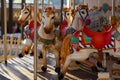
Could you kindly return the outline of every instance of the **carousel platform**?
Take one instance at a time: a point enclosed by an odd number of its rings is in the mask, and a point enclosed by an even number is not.
[[[34,80],[33,78],[34,74],[33,61],[34,63],[33,56],[26,55],[25,57],[21,58],[16,57],[16,58],[9,59],[7,64],[6,66],[4,62],[2,62],[0,64],[0,80]],[[66,74],[65,78],[62,80],[97,80],[97,73],[93,73],[86,69],[84,69],[80,67],[79,69],[75,70],[68,70],[68,72]],[[48,56],[47,58],[49,62],[47,63],[49,64],[47,70],[47,72],[38,72],[37,77],[38,80],[58,80],[56,72],[55,73],[54,68],[55,62],[53,57]]]

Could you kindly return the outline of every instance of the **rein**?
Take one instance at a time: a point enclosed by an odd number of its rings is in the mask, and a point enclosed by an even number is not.
[[[80,13],[82,9],[78,10],[79,14],[83,21],[84,23],[88,15],[88,11],[85,9],[87,13],[87,15],[84,19],[81,14],[82,13]]]
[[[24,21],[25,23],[30,15],[30,18],[32,18],[31,11],[30,9],[26,8],[27,9],[29,13],[25,19]]]

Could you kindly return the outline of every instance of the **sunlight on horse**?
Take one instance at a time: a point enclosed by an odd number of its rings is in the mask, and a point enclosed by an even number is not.
[[[43,46],[42,50],[43,56],[43,66],[41,68],[43,72],[44,70],[44,73],[47,69],[47,59],[46,61],[47,50],[49,53],[49,50],[53,52],[55,56],[56,66],[55,71],[59,73],[60,71],[60,66],[59,57],[59,53],[55,46],[55,37],[54,30],[56,29],[55,24],[57,20],[56,21],[57,17],[55,11],[55,9],[51,7],[47,7],[44,12],[43,12],[41,25],[39,29],[38,28],[38,33],[40,37],[40,41]]]
[[[81,26],[83,26],[82,28],[75,25],[79,25],[78,24],[77,22],[81,21],[85,21],[84,17],[85,18],[87,18],[86,16],[82,15],[82,20],[76,16],[80,16],[79,13],[81,13],[79,12],[84,13],[85,10],[79,11],[80,10],[78,10],[75,16],[75,18],[73,22],[73,26],[72,27],[77,30],[80,30],[75,33],[79,33],[77,35],[75,34],[66,36],[64,40],[63,41],[62,49],[61,50],[61,55],[63,55],[65,56],[61,56],[61,60],[63,60],[64,64],[62,67],[62,69],[60,75],[57,77],[60,79],[62,79],[64,76],[72,60],[73,61],[83,61],[87,59],[93,52],[103,51],[104,52],[109,52],[109,54],[117,54],[119,50],[118,46],[117,45],[116,47],[117,43],[116,39],[113,39],[117,37],[112,38],[114,37],[113,36],[112,31],[111,33],[112,29],[116,28],[115,27],[111,25],[111,26],[108,30],[104,32],[96,32],[92,31],[87,28],[83,27],[86,26],[86,22],[85,24],[81,24]],[[95,36],[92,36],[91,35],[92,42],[93,40],[92,45],[90,44],[91,45],[87,44],[89,45],[82,45],[82,36],[81,29],[88,35],[89,33]],[[99,43],[103,43],[103,41],[104,41],[105,42],[104,45],[102,45],[98,46]],[[99,40],[96,38],[95,37],[96,33],[97,33],[97,37],[100,37]],[[109,39],[108,40],[106,40],[105,38]],[[115,41],[115,45],[114,43],[113,41]],[[87,46],[84,48],[82,47]],[[104,40],[105,40],[108,42],[106,42]],[[110,48],[110,49],[107,48],[111,47]],[[113,50],[117,49],[116,50],[116,51]],[[101,36],[106,36],[104,37]],[[95,43],[94,41],[95,39]],[[109,40],[111,40],[109,41],[108,41]],[[113,46],[110,46],[111,45]],[[81,48],[78,48],[79,47]]]
[[[24,46],[21,53],[17,56],[22,57],[26,54],[24,53],[28,54],[31,50],[31,55],[33,55],[33,50],[32,52],[33,48],[33,44],[34,32],[34,7],[33,6],[25,5],[24,5],[23,9],[22,9],[19,17],[18,20],[21,25],[24,25],[27,21],[28,23],[24,28],[24,34],[25,38],[22,43],[23,43]],[[41,20],[40,12],[38,10],[37,15],[37,28],[39,28]]]

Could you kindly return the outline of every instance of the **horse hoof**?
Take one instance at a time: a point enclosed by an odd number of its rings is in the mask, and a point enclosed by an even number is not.
[[[18,57],[21,58],[24,56],[22,54],[18,54]]]
[[[55,70],[55,72],[60,73],[60,67],[56,67]]]
[[[43,54],[41,52],[40,55],[39,54],[38,58],[41,59],[43,58]]]
[[[64,78],[64,74],[60,73],[58,76],[58,80],[60,80]]]
[[[98,72],[98,70],[96,66],[92,66],[94,67],[91,67],[93,73],[94,72]]]
[[[43,66],[42,65],[41,70],[44,72],[46,72],[47,68]]]
[[[25,54],[28,54],[30,52],[26,51],[25,50]]]
[[[118,59],[117,64],[120,64],[120,60],[119,61]]]
[[[30,52],[30,56],[34,56],[34,55],[33,51],[31,54]]]
[[[80,64],[80,62],[78,61],[76,61],[76,64]]]
[[[99,68],[103,68],[102,63],[98,62],[97,61],[97,65]]]

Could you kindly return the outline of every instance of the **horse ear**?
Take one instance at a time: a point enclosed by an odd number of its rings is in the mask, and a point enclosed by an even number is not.
[[[53,8],[54,13],[56,9],[54,5]]]
[[[26,4],[24,2],[23,5],[23,9],[25,9]]]
[[[44,5],[43,10],[44,11],[46,11],[46,7]]]

